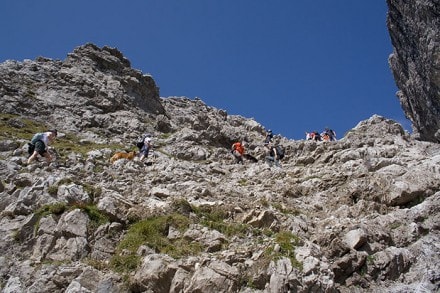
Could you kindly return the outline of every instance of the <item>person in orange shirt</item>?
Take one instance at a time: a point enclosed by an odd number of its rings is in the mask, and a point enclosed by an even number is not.
[[[231,151],[234,156],[235,159],[237,164],[243,164],[243,155],[245,150],[243,144],[240,142],[235,142],[232,146],[232,147]]]

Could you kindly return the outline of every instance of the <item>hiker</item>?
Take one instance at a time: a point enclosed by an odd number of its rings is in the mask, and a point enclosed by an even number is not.
[[[270,152],[271,145],[273,136],[272,130],[269,129],[266,133],[266,135],[263,143],[264,149],[266,153]]]
[[[279,162],[284,156],[284,149],[279,145],[275,146],[272,146],[266,156],[266,161],[271,167],[273,163],[274,165],[278,167],[281,167]]]
[[[52,161],[52,157],[48,150],[49,145],[52,143],[57,136],[57,130],[53,129],[43,133],[38,133],[33,136],[30,143],[28,143],[28,147],[29,157],[26,164],[29,164],[36,159],[38,155],[45,157],[48,164]]]
[[[315,131],[312,132],[313,140],[316,141],[321,141],[321,134],[320,136],[319,132]]]
[[[237,164],[243,164],[243,157],[245,149],[244,148],[243,144],[240,142],[236,142],[232,145],[231,150],[231,152],[233,155]]]
[[[336,141],[336,134],[334,130],[330,129],[327,126],[324,131],[324,135],[325,133],[328,137],[330,141]]]
[[[329,140],[330,142],[330,136],[327,134],[329,133],[323,132],[322,131],[321,136],[322,141],[328,142]]]
[[[273,135],[272,130],[269,129],[266,133],[266,136],[264,142],[265,145],[270,144],[272,141]]]
[[[140,150],[140,161],[142,161],[146,158],[148,157],[150,150],[153,146],[151,135],[152,134],[146,134],[143,139],[143,140],[137,143],[137,145]]]

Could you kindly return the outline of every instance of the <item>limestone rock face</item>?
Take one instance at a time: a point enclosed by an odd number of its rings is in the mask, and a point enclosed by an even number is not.
[[[159,98],[153,79],[133,69],[118,50],[89,44],[75,49],[64,62],[42,58],[32,61],[8,61],[0,65],[0,104],[3,108],[0,118],[0,249],[0,285],[3,292],[332,292],[382,292],[440,291],[440,144],[416,140],[395,121],[376,115],[358,123],[337,142],[294,141],[275,134],[274,141],[284,146],[286,153],[279,166],[271,166],[264,161],[264,126],[253,120],[211,107],[199,99],[180,97]],[[56,159],[48,166],[43,159],[28,165],[26,147],[35,130],[42,131],[53,126],[60,131],[51,151]],[[132,142],[146,132],[151,132],[154,146],[147,160],[119,160],[112,164],[108,160],[117,151],[137,150]],[[246,153],[254,158],[237,165],[229,149],[236,140],[244,141]]]
[[[412,1],[398,0],[386,0],[389,8],[387,22],[389,31],[394,49],[389,61],[399,91],[397,95],[407,118],[412,122],[414,134],[418,139],[435,142],[440,142],[440,0],[416,0]]]
[[[159,91],[152,77],[130,67],[130,63],[117,49],[108,47],[100,48],[92,44],[87,44],[76,48],[64,61],[40,57],[35,60],[25,60],[21,62],[9,60],[0,65],[0,76],[1,84],[0,91],[2,112],[39,118],[43,121],[55,125],[60,125],[61,120],[65,130],[84,132],[94,128],[109,129],[122,135],[124,131],[120,124],[135,127],[139,122],[140,111],[135,116],[133,111],[140,110],[145,113],[143,119],[147,119],[150,114],[163,114],[164,110],[159,97]]]

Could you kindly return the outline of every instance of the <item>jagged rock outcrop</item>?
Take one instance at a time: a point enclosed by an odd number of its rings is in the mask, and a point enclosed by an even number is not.
[[[36,60],[20,62],[8,61],[0,65],[3,110],[0,118],[0,251],[0,286],[6,292],[354,292],[404,292],[417,290],[436,291],[440,289],[439,209],[440,205],[440,144],[415,140],[394,121],[375,115],[355,126],[341,140],[333,142],[295,141],[276,135],[274,140],[285,147],[287,153],[280,167],[270,166],[264,162],[264,127],[255,121],[208,106],[201,100],[182,97],[158,98],[155,85],[133,96],[125,86],[114,87],[110,81],[128,80],[136,71],[138,79],[147,77],[129,67],[129,62],[115,49],[98,47],[88,44],[73,51],[84,57],[79,60],[70,56],[75,73],[66,81],[59,80],[62,62]],[[42,130],[50,126],[60,130],[53,151],[57,160],[48,166],[44,161],[26,165],[26,144],[35,130]],[[153,133],[155,148],[147,163],[122,159],[110,164],[109,159],[114,151],[135,150],[134,140],[146,131]],[[53,93],[47,100],[39,90],[35,98],[63,113],[63,120],[53,112],[38,112],[36,105],[27,105],[26,91],[19,81],[44,87]],[[230,151],[230,144],[237,139],[244,140],[247,152],[260,160],[236,165]],[[83,88],[86,80],[93,80],[89,87],[100,87],[100,91],[84,96],[73,89]],[[37,75],[30,69],[34,62],[39,69]],[[88,108],[93,115],[80,116]]]
[[[159,97],[159,91],[152,77],[130,67],[130,62],[116,49],[107,47],[99,48],[91,43],[77,48],[63,61],[40,57],[34,61],[28,60],[20,62],[10,60],[0,64],[0,105],[3,113],[9,113],[34,117],[53,125],[60,125],[59,121],[64,121],[62,126],[65,131],[77,132],[84,134],[96,132],[97,129],[106,133],[109,137],[116,134],[121,135],[128,135],[125,130],[129,127],[134,129],[144,121],[165,113]],[[153,130],[152,128],[143,131]]]
[[[399,91],[397,95],[407,118],[412,121],[414,136],[422,140],[440,142],[440,0],[416,0],[412,1],[398,0],[386,0],[389,8],[387,22],[389,31],[394,49],[389,61]]]

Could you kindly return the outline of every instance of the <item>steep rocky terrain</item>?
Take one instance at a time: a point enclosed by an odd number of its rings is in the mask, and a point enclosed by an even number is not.
[[[432,292],[440,290],[439,208],[440,204],[440,144],[415,140],[394,121],[378,116],[362,121],[337,142],[291,141],[277,134],[275,141],[285,146],[287,154],[279,168],[265,164],[262,144],[265,129],[258,122],[208,106],[201,100],[182,97],[160,98],[158,89],[152,77],[131,68],[128,60],[116,49],[88,44],[77,48],[63,61],[39,58],[33,61],[6,61],[0,65],[0,166],[0,211],[0,286],[4,292]],[[42,160],[26,166],[27,143],[34,133],[49,128],[58,128],[59,134],[52,151],[58,159],[49,165]],[[155,149],[148,162],[120,160],[110,165],[109,158],[116,151],[136,150],[135,141],[146,132],[153,133]],[[259,162],[245,161],[244,165],[236,165],[228,148],[237,139],[245,140],[247,152],[258,158]]]
[[[389,61],[397,85],[399,89],[398,96],[402,107],[408,119],[412,122],[414,135],[420,139],[427,141],[440,142],[440,0],[416,0],[412,1],[398,0],[387,0],[389,10],[387,22],[394,49]]]

